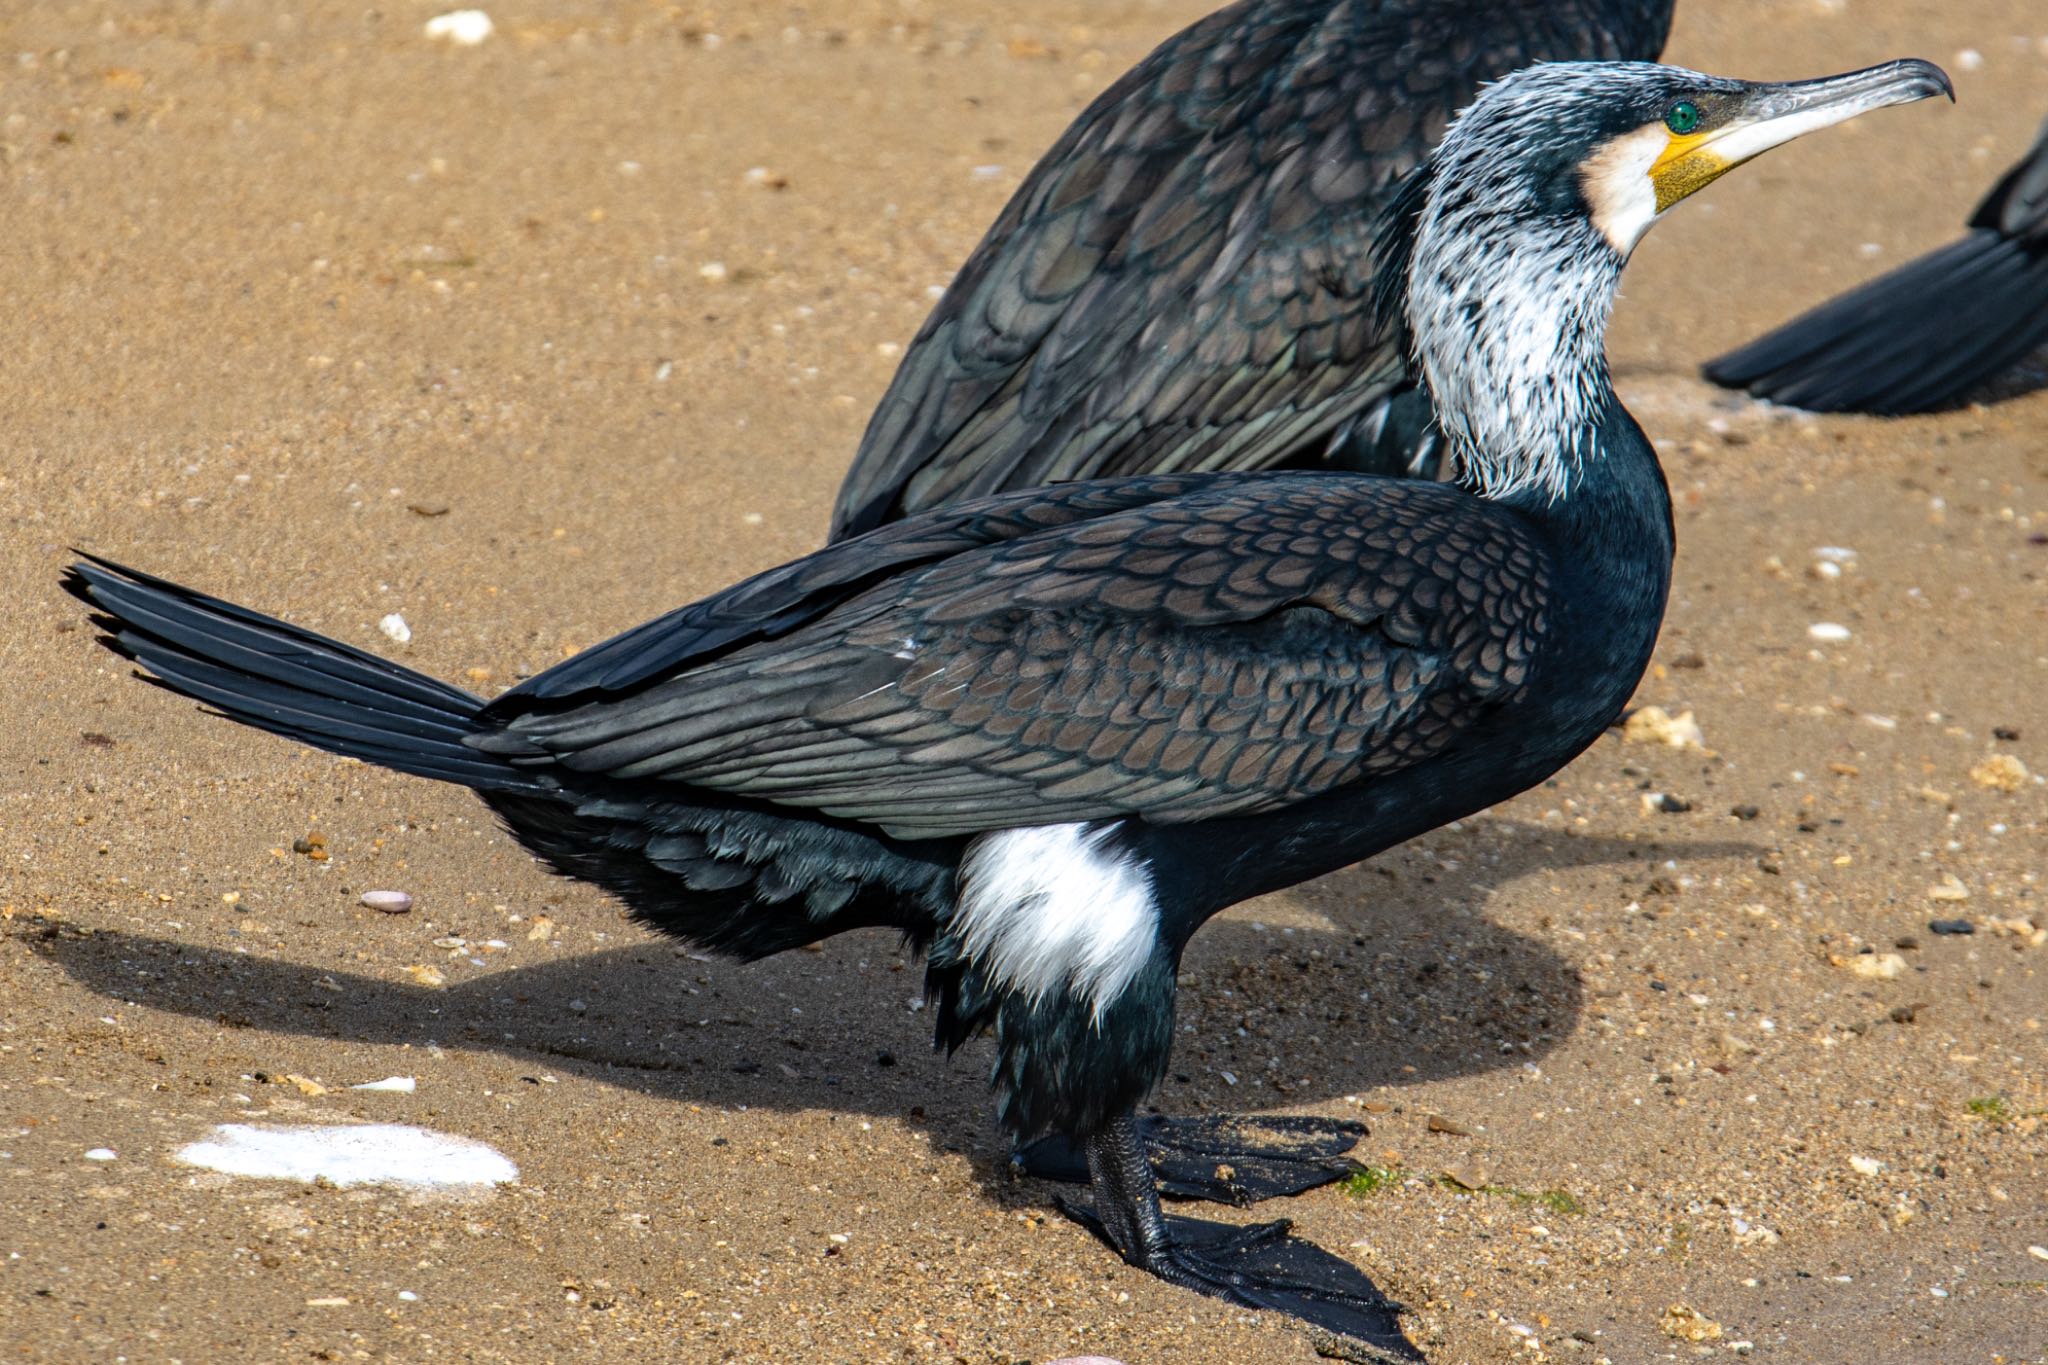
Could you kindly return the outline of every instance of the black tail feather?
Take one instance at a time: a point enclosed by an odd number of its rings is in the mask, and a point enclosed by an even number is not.
[[[138,663],[160,685],[216,708],[235,720],[312,746],[408,773],[494,792],[537,794],[554,790],[551,780],[466,745],[465,738],[483,732],[481,699],[392,662],[269,617],[98,557],[88,556],[65,574],[65,589],[93,607],[107,646]]]
[[[1981,229],[1820,306],[1759,339],[1705,364],[1709,381],[1785,404],[1818,411],[1855,411],[1891,416],[1952,406],[2048,340],[2048,252]]]

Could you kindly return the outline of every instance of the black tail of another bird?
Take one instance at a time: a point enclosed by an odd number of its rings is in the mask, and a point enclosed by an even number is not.
[[[1914,413],[1952,405],[2048,340],[2048,250],[1981,227],[1956,241],[1830,301],[1757,340],[1705,364],[1703,373],[1713,382],[1780,403],[1816,411],[1856,411],[1882,415]]]
[[[283,622],[96,557],[89,557],[66,573],[65,588],[97,610],[107,645],[144,667],[164,687],[213,706],[235,720],[311,746],[397,770],[495,793],[539,794],[553,790],[549,780],[467,746],[463,740],[488,728],[478,720],[483,700],[401,666]]]

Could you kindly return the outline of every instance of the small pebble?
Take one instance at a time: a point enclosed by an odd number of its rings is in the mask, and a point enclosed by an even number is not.
[[[2016,757],[2009,754],[1994,754],[1970,769],[1970,778],[1979,786],[2008,793],[2019,792],[2030,776],[2026,765]]]
[[[102,1147],[91,1149],[84,1153],[86,1159],[101,1162],[113,1161],[117,1159],[117,1154],[113,1149]]]
[[[1985,920],[1985,927],[1997,935],[2017,938],[2023,945],[2037,948],[2048,944],[2048,929],[2043,929],[2030,918],[2017,916],[2009,918],[1990,917]]]
[[[379,630],[390,639],[401,644],[409,643],[412,638],[412,631],[402,615],[394,612],[381,618],[378,624]]]
[[[408,1076],[391,1076],[381,1080],[353,1085],[348,1088],[357,1091],[398,1093],[414,1093],[417,1087],[415,1078]]]
[[[413,897],[407,892],[395,890],[373,890],[364,892],[360,898],[360,903],[366,907],[385,913],[395,915],[408,913],[414,905]]]
[[[1850,959],[1848,965],[1856,975],[1875,980],[1895,980],[1906,973],[1907,965],[1903,957],[1896,953],[1877,954],[1865,953]]]
[[[1819,622],[1809,626],[1808,631],[1809,637],[1817,641],[1833,643],[1845,642],[1851,638],[1852,632],[1845,626],[1830,622]]]
[[[2048,1248],[2040,1245],[2029,1245],[2026,1250],[2030,1256],[2043,1261],[2048,1261]]]
[[[1967,919],[1943,919],[1931,921],[1928,926],[1929,930],[1936,935],[1951,936],[1971,935],[1975,933],[1975,924]]]
[[[1883,1170],[1883,1163],[1875,1159],[1859,1155],[1849,1157],[1849,1164],[1857,1173],[1866,1177],[1875,1177]]]
[[[1674,717],[1661,707],[1647,706],[1630,713],[1622,726],[1622,737],[1626,743],[1657,743],[1680,749],[1704,749],[1704,738],[1693,711],[1686,710]]]
[[[1723,1326],[1685,1304],[1672,1304],[1665,1310],[1659,1324],[1664,1334],[1675,1339],[1698,1343],[1719,1339],[1723,1332]]]

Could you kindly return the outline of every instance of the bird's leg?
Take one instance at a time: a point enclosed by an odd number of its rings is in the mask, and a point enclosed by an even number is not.
[[[1285,1314],[1338,1337],[1338,1352],[1358,1361],[1414,1361],[1422,1359],[1400,1328],[1396,1308],[1357,1267],[1291,1235],[1288,1221],[1240,1226],[1163,1215],[1135,1115],[1126,1112],[1083,1141],[1094,1197],[1092,1209],[1061,1201],[1061,1210],[1096,1233],[1129,1263],[1172,1283],[1252,1309]]]
[[[1144,1117],[1135,1121],[1159,1193],[1169,1198],[1206,1200],[1243,1206],[1267,1199],[1298,1194],[1345,1177],[1358,1168],[1346,1155],[1368,1130],[1361,1122],[1306,1116],[1213,1116],[1188,1118]],[[1018,1148],[1011,1161],[1022,1173],[1038,1178],[1082,1183],[1091,1179],[1090,1163],[1080,1143],[1056,1133]]]

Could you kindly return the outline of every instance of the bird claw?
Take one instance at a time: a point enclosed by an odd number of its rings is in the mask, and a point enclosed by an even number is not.
[[[1295,1195],[1341,1179],[1358,1168],[1345,1154],[1368,1132],[1364,1124],[1353,1121],[1301,1116],[1214,1116],[1190,1118],[1146,1118],[1139,1127],[1159,1192],[1168,1198],[1211,1201],[1243,1207],[1266,1199]],[[1056,1134],[1020,1147],[1012,1156],[1012,1165],[1035,1178],[1084,1183],[1091,1177],[1081,1148],[1071,1140]]]

